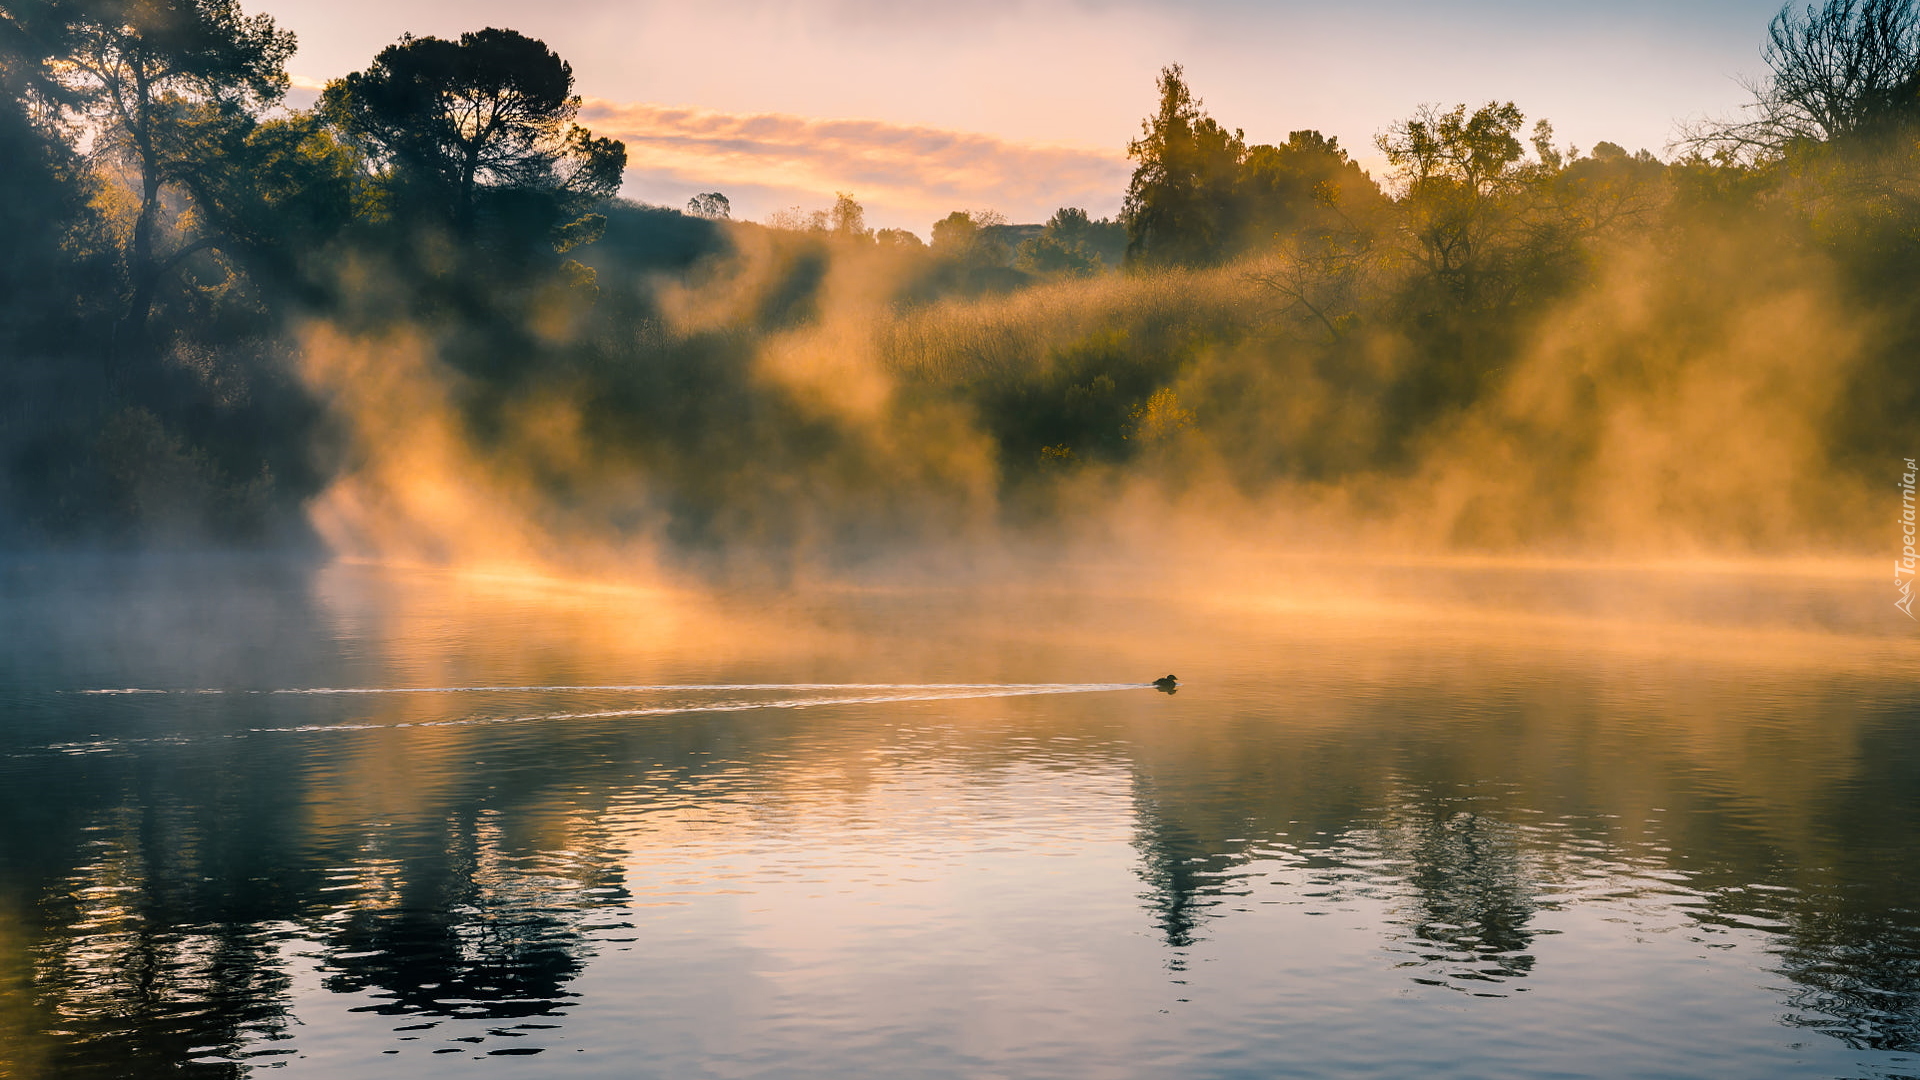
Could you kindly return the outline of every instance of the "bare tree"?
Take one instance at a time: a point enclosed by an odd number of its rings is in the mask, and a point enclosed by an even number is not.
[[[1920,117],[1920,4],[1914,0],[1827,0],[1818,6],[1783,7],[1771,22],[1763,57],[1771,73],[1763,83],[1750,87],[1755,97],[1746,120],[1705,124],[1685,134],[1679,145],[1748,157],[1775,154],[1796,143],[1828,141],[1887,134]]]

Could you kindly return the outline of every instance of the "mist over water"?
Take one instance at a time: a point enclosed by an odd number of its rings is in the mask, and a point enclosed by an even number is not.
[[[1429,561],[1398,564],[1275,558],[1231,589],[1089,571],[1089,585],[672,592],[561,578],[238,560],[14,560],[4,574],[5,838],[0,840],[0,1058],[19,1076],[244,1075],[271,1066],[298,1074],[604,1076],[1250,1076],[1288,1075],[1905,1077],[1920,1072],[1920,915],[1912,901],[1920,768],[1907,634],[1884,616],[1878,582],[1848,564],[1662,567]],[[1144,684],[1171,669],[1182,682],[1171,696]]]
[[[24,4],[0,12],[0,203],[19,227],[0,239],[0,785],[0,1078],[198,1076],[1005,1077],[1920,1078],[1920,750],[1912,615],[1920,244],[1920,5],[1839,0],[1776,19],[1750,121],[1703,126],[1662,158],[1609,143],[1562,148],[1550,123],[1500,100],[1380,118],[1380,176],[1315,129],[1248,137],[1207,110],[1177,63],[1163,69],[1118,221],[1062,206],[1045,225],[958,208],[920,236],[867,228],[857,194],[743,223],[710,191],[678,211],[618,199],[626,147],[585,130],[571,67],[543,42],[506,28],[400,39],[304,110],[283,108],[292,35],[229,4]],[[1835,49],[1882,50],[1874,86],[1805,80]],[[504,127],[476,134],[469,118],[506,100]]]

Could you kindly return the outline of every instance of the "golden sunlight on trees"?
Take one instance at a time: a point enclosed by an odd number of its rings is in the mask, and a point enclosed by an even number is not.
[[[1143,136],[1128,145],[1129,156],[1139,162],[1129,187],[1123,213],[1130,234],[1129,257],[1146,264],[1193,265],[1214,262],[1224,253],[1229,225],[1225,219],[1245,147],[1241,132],[1225,129],[1205,113],[1186,85],[1183,70],[1177,63],[1164,69],[1160,78],[1160,104],[1157,113],[1143,122]]]
[[[277,103],[289,84],[282,65],[295,49],[294,37],[265,15],[243,16],[233,0],[118,0],[79,9],[66,29],[71,47],[51,66],[100,135],[96,150],[132,164],[137,176],[138,205],[124,257],[129,294],[120,326],[122,350],[144,348],[148,318],[159,281],[193,253],[219,244],[219,236],[191,229],[168,251],[160,247],[164,191],[184,168],[215,149],[201,137],[207,128],[244,124],[252,112]]]
[[[931,225],[932,248],[936,253],[967,261],[998,264],[1004,262],[1007,256],[1005,245],[995,237],[990,230],[1007,224],[1005,217],[994,210],[956,211]]]
[[[1173,389],[1163,387],[1154,391],[1144,403],[1135,406],[1129,411],[1126,439],[1146,444],[1164,443],[1195,426],[1195,414],[1181,405]]]
[[[873,231],[865,226],[864,209],[849,192],[836,193],[836,202],[829,212],[829,232],[844,239],[870,239]]]
[[[865,225],[865,209],[851,193],[839,192],[832,207],[808,212],[797,206],[774,212],[767,217],[765,223],[769,227],[790,232],[803,232],[828,235],[841,240],[870,241],[876,238],[876,233]],[[893,243],[899,242],[893,235],[898,230],[883,230],[888,235],[884,242]]]
[[[402,476],[409,413],[343,449],[376,393],[314,374],[316,340],[348,358],[370,349],[434,387],[435,429],[459,475],[418,480],[425,491],[492,483],[532,536],[649,536],[678,551],[782,550],[854,535],[880,539],[1068,520],[1123,489],[1182,499],[1191,484],[1247,506],[1296,508],[1348,489],[1405,492],[1356,511],[1461,543],[1625,543],[1650,531],[1739,545],[1814,543],[1849,527],[1872,465],[1920,438],[1920,128],[1904,119],[1920,62],[1913,2],[1832,0],[1775,19],[1752,127],[1717,129],[1673,162],[1603,141],[1584,154],[1505,99],[1381,118],[1385,188],[1336,140],[1308,127],[1255,139],[1209,115],[1178,65],[1162,70],[1117,221],[1063,205],[1043,225],[957,209],[921,233],[874,226],[854,192],[745,223],[719,191],[697,193],[682,212],[617,197],[624,147],[580,128],[572,68],[544,44],[510,29],[400,39],[305,110],[280,105],[289,35],[221,0],[103,0],[91,5],[0,5],[0,416],[0,534],[145,540],[200,529],[227,540],[300,535],[314,500],[352,475]],[[429,523],[396,524],[412,551],[464,550]],[[1752,491],[1761,462],[1780,483]]]
[[[1128,238],[1126,260],[1136,266],[1207,266],[1278,245],[1324,246],[1336,234],[1354,241],[1375,228],[1387,201],[1377,186],[1334,140],[1312,130],[1292,131],[1284,143],[1247,145],[1242,131],[1228,130],[1207,115],[1184,81],[1182,69],[1175,64],[1161,72],[1159,111],[1143,123],[1143,137],[1130,144],[1129,152],[1137,161],[1121,218]]]
[[[1414,116],[1391,126],[1378,140],[1378,146],[1397,170],[1403,189],[1401,201],[1414,256],[1437,286],[1468,307],[1481,302],[1508,265],[1521,225],[1511,203],[1529,178],[1518,166],[1525,152],[1516,134],[1525,118],[1511,102],[1486,104],[1469,115],[1464,104],[1447,111],[1424,105]]]

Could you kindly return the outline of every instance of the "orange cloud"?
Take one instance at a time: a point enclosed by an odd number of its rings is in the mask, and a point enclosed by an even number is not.
[[[619,138],[628,145],[630,184],[654,192],[679,182],[692,192],[743,186],[790,199],[810,197],[817,206],[830,203],[836,191],[852,191],[869,208],[871,221],[901,220],[924,233],[926,223],[956,208],[994,208],[1016,221],[1042,221],[1059,207],[1070,205],[1110,214],[1118,205],[1131,170],[1124,153],[1066,145],[1018,142],[983,134],[870,120],[823,119],[776,113],[747,114],[588,99],[580,118],[598,134]],[[787,204],[744,206],[736,195],[736,216],[753,217]]]

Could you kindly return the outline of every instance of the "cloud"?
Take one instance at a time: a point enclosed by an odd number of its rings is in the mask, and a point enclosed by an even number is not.
[[[1016,221],[1041,221],[1062,205],[1084,206],[1099,214],[1116,210],[1131,170],[1124,153],[1070,145],[1020,142],[985,134],[858,119],[825,119],[777,113],[748,114],[589,99],[580,117],[595,133],[623,139],[629,151],[629,189],[652,193],[683,185],[688,196],[698,191],[742,188],[758,201],[776,193],[826,206],[837,191],[850,191],[868,207],[870,220],[884,224],[905,224],[924,233],[929,222],[955,208],[994,208]],[[786,204],[745,205],[731,192],[741,216],[756,217]]]

